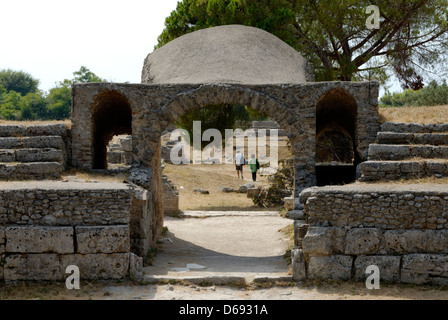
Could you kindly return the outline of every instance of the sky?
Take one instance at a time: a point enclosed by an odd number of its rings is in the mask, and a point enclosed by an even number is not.
[[[46,91],[55,86],[57,82],[73,78],[73,73],[83,65],[98,76],[111,82],[122,82],[139,83],[144,60],[157,43],[157,37],[163,32],[165,19],[176,7],[178,0],[106,0],[79,0],[75,1],[59,0],[2,0],[0,7],[0,29],[2,34],[0,48],[0,69],[10,69],[27,72],[34,78],[40,80],[39,89]]]
[[[0,29],[2,33],[0,48],[0,69],[10,69],[27,72],[34,78],[40,81],[39,89],[47,92],[60,81],[74,78],[73,73],[84,66],[101,78],[111,82],[119,82],[140,83],[143,64],[146,56],[154,50],[158,37],[164,29],[165,18],[176,8],[178,0],[79,0],[75,1],[59,0],[2,0],[0,7]],[[396,83],[392,83],[391,92],[402,90]],[[385,92],[382,87],[380,95]]]

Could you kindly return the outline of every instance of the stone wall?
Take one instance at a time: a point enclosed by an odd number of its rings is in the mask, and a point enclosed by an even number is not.
[[[296,248],[293,253],[293,264],[294,280],[309,279],[366,280],[365,270],[370,265],[377,265],[380,269],[381,280],[385,281],[418,284],[431,284],[444,285],[448,284],[448,273],[446,266],[448,259],[448,191],[443,186],[433,185],[355,185],[336,187],[310,188],[302,193],[300,199],[304,205],[305,221],[296,221]]]
[[[320,99],[333,90],[354,98],[357,105],[356,146],[362,159],[366,160],[369,144],[373,142],[379,129],[378,98],[378,83],[320,82],[320,83],[265,85],[215,84],[190,85],[186,84],[173,85],[127,84],[102,83],[74,85],[72,111],[72,166],[91,170],[93,164],[94,150],[93,145],[95,124],[93,114],[94,106],[99,104],[106,106],[108,102],[107,97],[120,97],[123,109],[132,108],[132,136],[133,164],[130,181],[150,190],[153,210],[153,218],[156,223],[153,230],[161,230],[159,223],[163,223],[163,214],[161,184],[161,146],[160,142],[163,132],[183,114],[189,111],[210,105],[224,103],[246,105],[271,117],[286,133],[293,149],[295,165],[295,177],[296,197],[304,188],[316,185],[315,159],[316,139],[316,107]],[[104,103],[97,100],[106,99]]]
[[[63,280],[68,276],[65,272],[68,265],[75,265],[79,267],[82,280],[127,278],[142,263],[142,259],[135,256],[131,247],[137,237],[133,235],[135,227],[131,223],[135,209],[133,198],[138,197],[139,187],[118,183],[80,183],[56,181],[52,182],[12,182],[2,185],[0,189],[0,260],[0,279],[5,281],[26,280]]]

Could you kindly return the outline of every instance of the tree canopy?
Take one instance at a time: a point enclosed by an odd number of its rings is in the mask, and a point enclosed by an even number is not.
[[[7,92],[14,91],[24,96],[29,93],[36,93],[38,89],[39,80],[35,79],[29,74],[25,72],[21,71],[17,71],[9,69],[0,70],[0,85],[2,85]]]
[[[39,81],[24,72],[9,70],[0,71],[0,118],[11,120],[31,120],[36,119],[47,120],[45,119],[60,120],[70,118],[71,108],[71,88],[74,83],[95,82],[102,82],[106,81],[97,76],[87,68],[83,66],[78,70],[73,73],[73,79],[66,79],[57,83],[55,87],[50,89],[48,93],[44,93],[37,88]]]
[[[239,24],[257,27],[274,34],[297,50],[313,64],[317,81],[327,81],[340,80],[345,81],[371,79],[385,82],[392,71],[398,78],[404,88],[420,89],[423,85],[423,74],[428,70],[436,71],[433,66],[446,60],[445,51],[448,47],[448,0],[325,0],[183,0],[165,21],[165,28],[159,37],[157,48],[184,34],[208,27],[231,24]],[[365,10],[371,5],[377,5],[380,13],[379,29],[367,28],[366,22],[372,15]]]

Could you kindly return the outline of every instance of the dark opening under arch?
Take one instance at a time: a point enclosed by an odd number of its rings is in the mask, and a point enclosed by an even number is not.
[[[317,182],[319,186],[326,185],[352,183],[356,178],[356,167],[360,160],[357,150],[356,141],[357,105],[356,101],[352,96],[342,89],[334,89],[325,94],[318,103],[316,109],[316,170]]]
[[[107,169],[107,145],[114,135],[128,134],[132,135],[132,110],[129,102],[124,95],[117,91],[109,90],[105,90],[96,96],[91,109],[92,115],[92,149],[93,158],[92,169]]]

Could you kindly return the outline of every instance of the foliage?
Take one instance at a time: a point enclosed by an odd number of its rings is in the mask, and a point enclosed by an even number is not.
[[[0,84],[5,88],[7,92],[14,91],[24,96],[30,93],[36,93],[38,90],[39,80],[35,79],[29,74],[22,71],[16,71],[9,69],[0,70]]]
[[[284,204],[283,198],[291,196],[294,191],[294,162],[291,160],[281,160],[279,164],[279,168],[277,172],[272,176],[272,183],[268,189],[261,190],[258,196],[254,197],[253,201],[255,205],[260,206],[272,207],[276,206],[280,206]]]
[[[261,0],[257,1],[237,0],[184,0],[178,2],[177,7],[165,21],[165,28],[158,38],[157,48],[182,35],[201,29],[219,25],[238,24],[256,27],[274,34],[297,50],[313,64],[317,81],[331,81],[339,79],[345,81],[369,79],[385,82],[389,76],[388,71],[393,71],[401,82],[403,87],[417,89],[422,87],[423,79],[420,73],[426,68],[431,68],[446,58],[444,54],[448,45],[448,0],[400,0],[396,1],[380,0],[374,2],[367,0],[325,0],[321,1],[311,0]],[[371,14],[366,12],[367,7],[374,3],[380,9],[381,17],[380,29],[368,30],[365,22]]]
[[[393,107],[416,106],[425,106],[448,105],[448,86],[445,80],[441,83],[443,84],[439,84],[435,81],[431,81],[429,85],[418,91],[415,91],[411,89],[408,89],[400,93],[391,93],[387,92],[380,100],[380,104],[384,107]]]
[[[244,122],[258,120],[263,120],[267,118],[264,114],[242,105],[218,104],[220,105],[212,105],[199,109],[190,111],[179,117],[178,121],[176,123],[177,127],[187,130],[191,138],[193,135],[193,121],[201,121],[201,135],[208,129],[216,129],[221,133],[222,137],[225,137],[225,129],[236,129],[235,126],[236,121],[242,121]],[[204,147],[210,142],[202,141],[202,147]],[[223,145],[225,142],[223,138]]]
[[[33,79],[30,75],[20,72],[10,70],[0,71],[0,118],[11,120],[36,120],[34,119],[46,120],[50,119],[55,120],[62,120],[70,117],[71,107],[71,88],[74,83],[95,82],[101,82],[105,81],[93,73],[86,67],[82,66],[79,70],[73,73],[74,79],[66,79],[60,82],[53,88],[51,88],[47,94],[37,89],[38,80]],[[19,91],[12,90],[11,88],[18,88]]]

